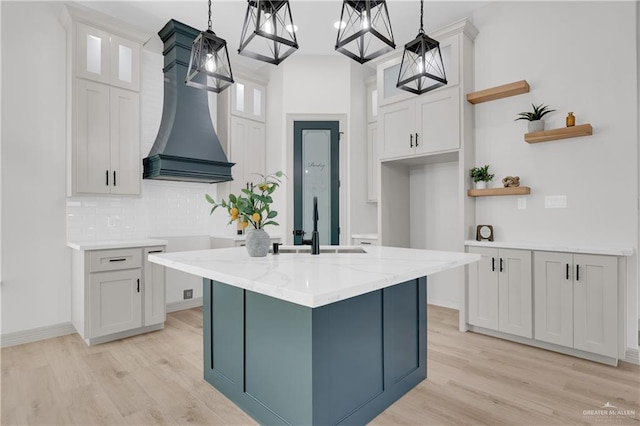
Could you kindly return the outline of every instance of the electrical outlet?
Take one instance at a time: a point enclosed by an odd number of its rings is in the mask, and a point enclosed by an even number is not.
[[[519,197],[517,200],[517,207],[519,210],[523,210],[527,208],[527,199],[523,197]]]
[[[545,196],[545,208],[549,209],[552,208],[560,208],[562,209],[567,208],[567,199],[566,195],[561,195],[557,196]]]
[[[193,298],[193,289],[188,289],[183,291],[183,299],[189,299]]]

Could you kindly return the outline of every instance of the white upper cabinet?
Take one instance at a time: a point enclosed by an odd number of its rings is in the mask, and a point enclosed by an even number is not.
[[[110,93],[110,156],[111,194],[139,194],[141,185],[140,136],[140,98],[138,93],[116,88],[111,88]]]
[[[76,76],[108,84],[110,82],[111,74],[110,58],[111,52],[109,42],[109,33],[81,23],[76,24],[77,30],[75,38],[76,44]]]
[[[82,23],[77,23],[76,39],[76,76],[138,92],[140,88],[140,56],[141,44],[115,35]]]
[[[231,114],[262,122],[265,122],[265,98],[266,90],[265,86],[245,80],[236,79],[236,83],[232,85],[231,92]]]
[[[67,196],[98,194],[139,195],[141,186],[140,127],[140,67],[141,47],[147,36],[104,15],[74,8],[66,5],[60,20],[67,30],[68,70],[69,91],[67,95],[71,118],[68,122],[67,143],[68,170],[67,177]]]
[[[134,91],[140,91],[140,58],[141,44],[113,35],[110,38],[111,56],[111,66],[110,83],[111,85]]]
[[[230,193],[237,194],[251,183],[257,183],[261,178],[257,175],[266,173],[266,125],[265,121],[266,89],[265,85],[235,76],[235,82],[230,89],[218,94],[217,105],[217,126],[216,131],[229,161],[235,164],[232,169],[233,180],[224,186],[218,185],[219,196],[224,197]]]
[[[399,48],[392,58],[382,63],[377,69],[378,95],[379,105],[383,106],[406,99],[416,98],[415,94],[396,88],[402,57],[402,50]],[[435,92],[447,87],[458,85],[460,72],[459,49],[460,40],[457,34],[451,35],[446,35],[440,39],[437,34],[430,34],[430,36],[436,39],[440,42],[440,48],[448,84],[433,91]]]
[[[473,64],[473,40],[478,32],[468,20],[461,20],[429,35],[440,42],[440,48],[448,84],[418,96],[396,87],[402,59],[402,50],[400,49],[380,59],[377,69],[377,99],[380,140],[379,159],[383,161],[407,159],[413,157],[447,153],[461,150],[464,140],[470,141],[468,133],[469,121],[465,121],[464,110],[466,103],[462,96],[472,80]]]
[[[460,91],[458,87],[452,87],[399,102],[380,108],[379,119],[382,137],[380,143],[382,144],[380,158],[384,160],[456,150],[460,147]]]

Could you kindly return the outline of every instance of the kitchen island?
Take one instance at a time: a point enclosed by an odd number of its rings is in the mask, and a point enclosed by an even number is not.
[[[426,276],[479,261],[481,256],[472,254],[384,247],[321,247],[321,254],[314,256],[304,252],[308,247],[281,247],[281,254],[251,259],[244,248],[235,248],[150,255],[149,261],[203,277],[203,306],[204,378],[260,423],[305,425],[364,424],[376,416],[426,377]]]

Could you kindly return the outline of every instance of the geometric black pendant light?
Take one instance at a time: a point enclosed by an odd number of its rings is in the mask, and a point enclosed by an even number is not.
[[[396,87],[418,95],[430,91],[447,84],[446,75],[439,45],[439,42],[427,36],[424,31],[423,26],[423,0],[421,0],[420,21],[420,29],[416,38],[412,41],[406,44],[403,55],[397,83]]]
[[[297,50],[298,46],[295,34],[296,28],[293,22],[288,0],[281,1],[271,0],[248,0],[248,4],[243,27],[238,54],[277,65]]]
[[[338,24],[338,32],[335,50],[344,54],[362,64],[385,53],[395,49],[395,45],[388,12],[385,0],[344,0],[340,20]]]
[[[214,92],[219,93],[234,83],[225,39],[220,38],[212,31],[211,8],[211,0],[209,0],[208,29],[200,33],[193,42],[186,79],[185,83],[189,86]]]

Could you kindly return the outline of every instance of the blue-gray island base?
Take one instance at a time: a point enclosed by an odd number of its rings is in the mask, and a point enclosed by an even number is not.
[[[267,425],[365,425],[426,377],[426,276],[316,308],[310,308],[205,278],[203,284],[204,378],[258,422]]]

